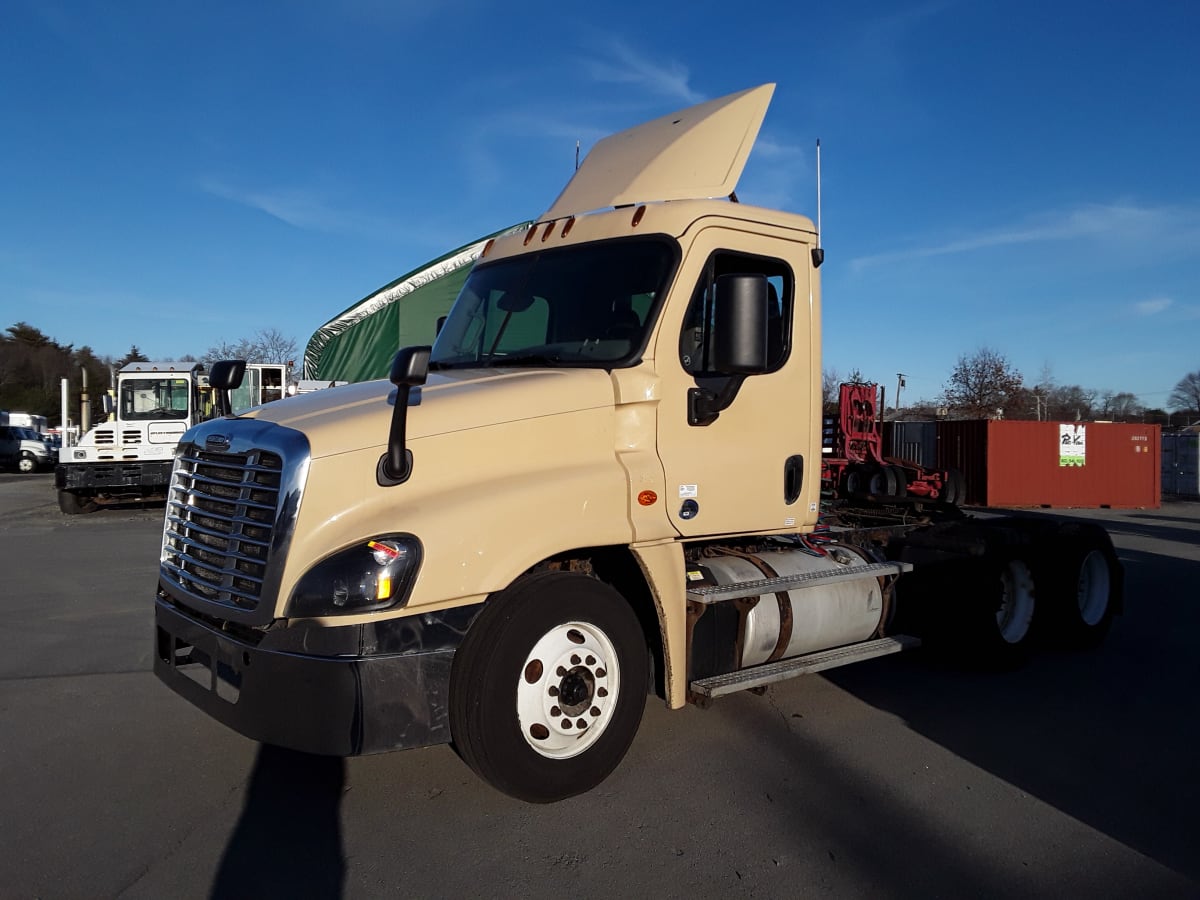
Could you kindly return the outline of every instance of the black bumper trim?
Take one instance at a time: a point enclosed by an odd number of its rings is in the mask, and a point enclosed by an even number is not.
[[[169,483],[173,464],[173,459],[152,462],[122,461],[83,462],[57,465],[55,469],[55,482],[57,490],[120,488],[159,488],[164,490]]]
[[[156,603],[155,673],[165,684],[218,721],[253,740],[319,755],[351,756],[446,743],[451,739],[448,721],[449,680],[454,648],[395,654],[340,656],[315,656],[254,646],[181,613],[160,599]]]

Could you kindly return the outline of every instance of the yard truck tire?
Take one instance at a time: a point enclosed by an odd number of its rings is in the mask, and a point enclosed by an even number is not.
[[[76,515],[90,513],[97,509],[98,505],[92,497],[65,490],[58,490],[58,503],[61,512],[68,515]]]
[[[528,574],[490,600],[471,627],[456,654],[450,682],[450,723],[454,749],[479,776],[502,792],[527,802],[549,803],[582,793],[598,785],[616,768],[632,743],[644,711],[649,673],[648,648],[638,618],[624,598],[608,585],[588,575],[558,572]]]

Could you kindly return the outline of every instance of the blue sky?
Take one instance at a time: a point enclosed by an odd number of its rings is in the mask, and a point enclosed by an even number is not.
[[[822,139],[825,367],[878,380],[893,394],[898,371],[909,376],[904,401],[937,397],[958,357],[986,345],[1006,355],[1031,384],[1048,371],[1058,383],[1134,393],[1155,407],[1200,360],[1200,4],[1083,2],[717,3],[494,4],[472,0],[232,2],[6,0],[0,45],[0,329],[23,319],[63,342],[120,357],[133,343],[153,358],[173,358],[275,327],[303,346],[317,326],[362,296],[448,249],[546,210],[572,172],[576,139],[585,151],[601,136],[712,97],[772,80],[779,87],[737,193],[743,201],[815,214],[814,141]]]

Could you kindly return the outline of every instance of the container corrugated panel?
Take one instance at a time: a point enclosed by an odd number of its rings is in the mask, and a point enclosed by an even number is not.
[[[1188,497],[1200,497],[1200,435],[1192,433],[1167,433],[1162,435],[1162,492]]]
[[[987,505],[987,467],[988,449],[987,420],[972,421],[944,421],[936,423],[936,446],[935,467],[939,469],[956,469],[964,474],[967,505]]]
[[[932,421],[914,421],[885,423],[890,427],[885,429],[884,438],[885,456],[902,459],[916,463],[926,468],[934,468],[937,464],[937,423]]]
[[[986,504],[994,506],[1157,508],[1161,501],[1161,427],[1137,424],[994,421],[987,423],[987,475]]]

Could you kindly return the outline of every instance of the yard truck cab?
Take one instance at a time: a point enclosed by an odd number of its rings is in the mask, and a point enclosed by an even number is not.
[[[119,370],[113,396],[107,399],[112,408],[109,420],[88,431],[75,445],[60,447],[55,475],[60,509],[69,515],[90,512],[106,501],[163,499],[169,481],[177,443],[189,428],[213,416],[214,408],[204,367],[200,362],[131,362]],[[245,410],[285,395],[291,364],[249,364],[242,386],[232,395],[232,410]]]
[[[1033,628],[1034,595],[1075,638],[1100,636],[1118,602],[1120,570],[1106,537],[1053,536],[1039,523],[991,529],[847,531],[844,538],[819,529],[822,449],[819,241],[809,218],[736,203],[734,188],[766,112],[774,85],[764,85],[679,112],[600,141],[550,208],[527,231],[495,239],[480,257],[432,346],[402,348],[390,378],[296,397],[194,427],[180,440],[168,496],[156,605],[155,672],[174,690],[225,724],[256,740],[320,754],[351,755],[450,742],[476,773],[510,795],[543,803],[590,789],[615,769],[635,735],[649,691],[671,708],[916,645],[921,634],[948,631],[998,654],[1017,654]],[[237,366],[220,364],[211,373],[214,390],[232,389]]]

